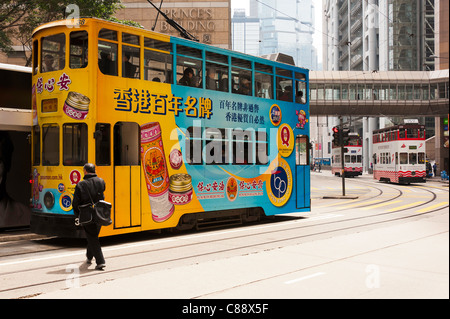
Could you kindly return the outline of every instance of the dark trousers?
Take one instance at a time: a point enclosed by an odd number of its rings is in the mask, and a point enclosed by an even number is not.
[[[96,265],[105,264],[104,258],[100,244],[99,237],[99,233],[102,226],[92,223],[87,225],[83,226],[86,234],[87,244],[87,251],[86,256],[89,260],[95,257]]]

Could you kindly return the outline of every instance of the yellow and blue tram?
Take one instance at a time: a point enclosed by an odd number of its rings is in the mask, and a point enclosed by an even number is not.
[[[179,38],[92,18],[85,18],[77,25],[71,25],[71,20],[58,21],[39,26],[33,33],[33,70],[32,103],[33,107],[32,152],[32,206],[31,229],[36,233],[69,237],[82,236],[81,228],[75,226],[72,203],[75,186],[82,178],[83,166],[87,161],[96,164],[98,175],[106,181],[105,199],[112,203],[112,225],[102,228],[101,236],[177,227],[182,229],[217,224],[224,220],[255,220],[262,214],[269,215],[310,211],[309,132],[308,70]]]

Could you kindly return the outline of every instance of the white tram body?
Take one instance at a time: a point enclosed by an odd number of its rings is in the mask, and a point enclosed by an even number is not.
[[[426,160],[425,126],[417,123],[411,123],[407,124],[399,125],[373,131],[373,174],[375,180],[404,184],[426,182]]]
[[[362,175],[363,170],[362,157],[362,141],[357,133],[349,133],[349,144],[344,146],[344,169],[346,177],[352,177]],[[341,147],[337,147],[333,146],[332,151],[332,174],[340,177],[342,169],[341,166]]]

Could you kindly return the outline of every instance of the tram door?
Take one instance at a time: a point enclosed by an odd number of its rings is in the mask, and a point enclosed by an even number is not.
[[[114,206],[114,228],[124,228],[137,226],[141,226],[141,182],[140,153],[140,128],[137,123],[123,122],[118,122],[114,127],[114,197],[115,201]]]
[[[304,135],[297,135],[296,138],[295,151],[296,149],[296,179],[296,208],[303,208],[310,207],[310,176],[309,153],[309,140],[308,136]]]

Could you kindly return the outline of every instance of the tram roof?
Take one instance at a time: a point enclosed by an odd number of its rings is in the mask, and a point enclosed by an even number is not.
[[[92,18],[86,17],[85,19],[112,25],[117,27],[118,26],[125,29],[134,30],[140,32],[144,31],[155,35],[161,37],[161,36],[166,37],[175,38],[177,42],[181,44],[184,43],[188,44],[191,46],[202,48],[208,48],[208,51],[217,52],[217,53],[226,51],[230,53],[231,56],[256,60],[264,61],[264,63],[271,64],[275,66],[281,66],[292,70],[296,69],[300,69],[304,71],[310,72],[310,70],[306,68],[294,65],[280,61],[275,61],[267,57],[256,56],[243,53],[224,48],[220,48],[216,46],[204,44],[172,35],[157,32],[149,30],[123,24],[98,18]],[[39,26],[33,30],[33,36],[37,33],[43,30],[54,27],[64,26],[71,27],[75,27],[74,21],[73,23],[71,19],[67,19],[63,20],[59,20],[50,22]]]

